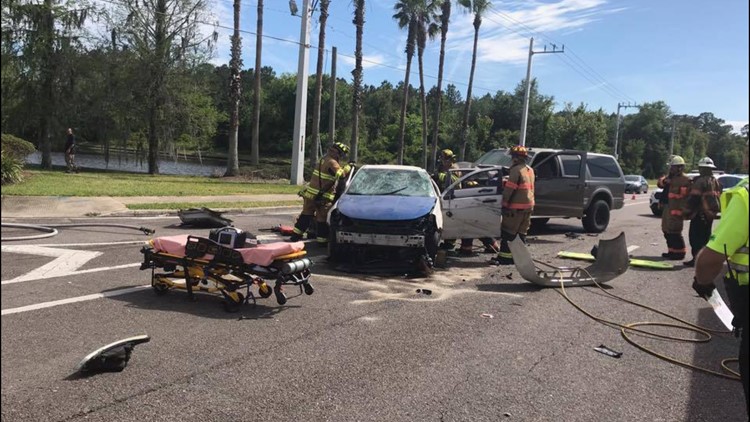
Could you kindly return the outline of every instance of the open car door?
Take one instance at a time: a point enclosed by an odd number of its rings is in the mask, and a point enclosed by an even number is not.
[[[499,237],[501,232],[501,217],[502,191],[500,187],[502,178],[503,167],[490,167],[492,168],[462,170],[463,175],[443,192],[441,194],[441,200],[443,219],[443,226],[442,239],[452,239],[490,237]]]

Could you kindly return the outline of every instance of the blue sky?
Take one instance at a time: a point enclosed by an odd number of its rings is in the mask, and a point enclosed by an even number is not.
[[[565,44],[565,54],[540,54],[533,57],[532,77],[537,78],[542,94],[554,96],[559,110],[566,102],[587,104],[588,108],[615,112],[618,102],[642,103],[663,100],[678,114],[698,114],[707,110],[738,128],[748,122],[748,50],[748,0],[563,0],[527,1],[494,1],[481,26],[474,95],[512,90],[525,77],[529,37],[535,37],[535,51]],[[394,0],[366,0],[364,36],[365,83],[378,85],[383,79],[396,83],[404,78],[405,58],[404,51],[405,35],[392,18]],[[473,31],[472,16],[453,3],[444,78],[454,83],[465,97],[470,66]],[[332,0],[327,27],[326,48],[336,45],[339,53],[337,75],[351,80],[355,37],[352,0]],[[289,14],[288,0],[265,0],[264,35],[297,42],[300,35],[300,18]],[[296,73],[299,48],[296,43],[264,38],[262,65],[270,65],[279,73]],[[425,85],[437,84],[439,38],[430,44],[425,54]],[[211,12],[221,26],[232,27],[232,0],[213,0]],[[242,0],[241,30],[255,32],[257,0]],[[219,28],[220,37],[213,64],[228,64],[230,30]],[[253,67],[255,58],[255,35],[242,33],[244,67]],[[310,43],[317,46],[318,17],[315,13],[312,23]],[[316,51],[311,49],[309,70],[315,73]],[[418,84],[415,59],[411,84]],[[330,73],[330,58],[328,54],[325,73]],[[636,109],[623,109],[624,115]],[[301,10],[303,1],[295,0]]]

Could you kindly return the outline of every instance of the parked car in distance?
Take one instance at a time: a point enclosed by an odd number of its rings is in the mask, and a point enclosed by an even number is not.
[[[626,185],[625,186],[625,193],[637,193],[639,194],[648,192],[648,182],[643,176],[639,175],[624,175]]]
[[[586,231],[596,233],[605,231],[609,223],[611,210],[620,209],[624,206],[624,197],[625,181],[621,168],[612,155],[591,153],[584,151],[537,148],[529,148],[529,165],[534,168],[536,177],[535,188],[535,205],[532,217],[532,224],[543,225],[551,218],[580,218]],[[510,166],[512,161],[507,149],[493,149],[478,159],[473,165],[480,168],[488,166]]]
[[[733,187],[748,175],[730,174],[726,174],[722,171],[715,172],[715,176],[720,185],[722,190]],[[654,190],[649,199],[649,206],[654,216],[661,216],[662,210],[659,206],[659,202],[663,191],[660,187]],[[685,175],[692,179],[693,179],[700,175],[698,172],[692,172]]]
[[[500,237],[501,199],[502,192],[499,188],[501,167],[468,172],[442,193],[426,171],[418,167],[393,165],[364,165],[351,177],[337,202],[333,206],[328,216],[330,231],[328,256],[331,261],[362,261],[377,255],[400,260],[410,260],[416,263],[422,258],[434,259],[441,238],[454,239],[469,237]],[[460,189],[464,185],[472,187]]]

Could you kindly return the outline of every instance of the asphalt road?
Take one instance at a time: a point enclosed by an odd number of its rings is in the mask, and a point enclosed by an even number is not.
[[[2,243],[2,421],[262,421],[738,421],[746,419],[741,383],[663,361],[626,342],[617,329],[593,320],[567,302],[559,289],[541,289],[521,279],[513,267],[488,267],[489,254],[473,258],[451,258],[447,267],[426,278],[339,273],[325,264],[324,250],[312,245],[307,251],[316,263],[313,269],[314,294],[308,297],[288,288],[289,302],[280,307],[271,296],[236,313],[225,313],[217,296],[202,296],[192,303],[178,290],[159,297],[148,287],[150,272],[139,270],[140,243],[149,237],[128,229],[95,227],[62,229],[55,238]],[[644,321],[675,322],[661,315],[607,296],[606,292],[644,304],[706,328],[720,330],[722,326],[705,301],[696,298],[690,287],[693,271],[678,265],[674,271],[654,271],[632,268],[601,290],[591,287],[566,289],[571,299],[593,316],[623,324]],[[599,238],[611,238],[624,231],[633,256],[653,259],[666,249],[658,218],[651,217],[644,194],[613,213],[610,229],[597,237],[583,234],[578,220],[552,220],[544,231],[529,235],[532,256],[556,265],[575,265],[575,261],[556,259],[558,250],[588,252]],[[636,336],[638,342],[668,356],[719,372],[721,359],[736,357],[739,341],[720,333],[706,343],[676,342]],[[151,335],[151,342],[137,346],[125,371],[80,378],[71,375],[81,358],[101,345],[139,334]],[[182,230],[176,217],[34,220],[34,224],[80,222],[131,224],[155,228],[158,235],[185,233],[207,235],[207,229]],[[292,213],[230,216],[238,227],[262,235],[259,229],[292,222]],[[690,338],[701,337],[686,330],[656,327],[655,332]],[[618,359],[593,350],[601,344],[623,354]],[[3,228],[2,237],[30,233],[24,230]],[[433,290],[430,296],[415,292],[425,288]]]

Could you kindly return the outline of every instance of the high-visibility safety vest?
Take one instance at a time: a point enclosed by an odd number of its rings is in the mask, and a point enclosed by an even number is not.
[[[742,206],[742,212],[734,215],[735,219],[743,219],[746,223],[750,217],[750,195],[748,191],[748,178],[745,178],[734,187],[726,190],[722,194],[720,198],[722,213],[722,224],[729,224],[729,228],[733,226],[732,221],[724,221],[725,213],[729,204],[737,202]],[[736,250],[729,258],[729,267],[735,273],[739,285],[748,285],[750,274],[750,263],[749,257],[750,247],[748,237],[748,232],[741,233],[736,231],[731,233],[736,236],[744,236],[744,245]]]
[[[299,193],[302,197],[313,200],[324,200],[330,202],[334,200],[335,195],[334,190],[337,180],[348,174],[350,170],[350,165],[348,164],[342,168],[336,160],[326,154],[319,162],[318,166],[313,170],[312,177],[308,185]]]
[[[506,182],[504,183],[502,207],[514,210],[532,210],[535,204],[534,193],[535,175],[533,169],[524,163],[518,163],[510,168],[510,173]]]
[[[458,166],[456,164],[452,164],[448,170],[441,170],[439,169],[437,173],[433,175],[433,180],[437,183],[439,188],[441,192],[445,191],[448,187],[460,179],[458,173],[448,171],[451,169],[458,169]]]

